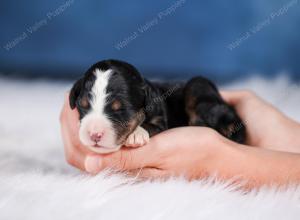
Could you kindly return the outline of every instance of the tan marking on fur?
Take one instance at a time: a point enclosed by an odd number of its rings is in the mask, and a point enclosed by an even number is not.
[[[162,116],[155,116],[157,117],[153,117],[150,121],[151,124],[155,125],[159,125],[162,120]]]
[[[87,97],[85,96],[81,98],[80,102],[80,106],[84,108],[88,108],[89,106],[89,102]]]
[[[143,111],[142,110],[138,112],[131,120],[126,122],[122,124],[120,124],[121,128],[120,129],[119,136],[117,142],[119,144],[123,144],[126,140],[129,135],[134,132],[137,127],[144,121],[145,115]]]
[[[114,100],[111,106],[111,108],[115,111],[119,110],[121,107],[121,102],[119,100],[115,100],[115,102]]]
[[[194,97],[189,97],[187,101],[186,102],[186,113],[188,114],[189,118],[189,125],[193,125],[198,121],[199,117],[196,113],[195,110],[195,106],[196,98]]]
[[[229,125],[228,126],[228,127],[224,129],[221,130],[221,132],[224,136],[229,137],[233,136],[232,135],[235,131],[235,124],[233,123]]]
[[[192,126],[196,124],[196,123],[199,119],[199,118],[195,112],[194,112],[190,114],[189,117],[189,126]]]

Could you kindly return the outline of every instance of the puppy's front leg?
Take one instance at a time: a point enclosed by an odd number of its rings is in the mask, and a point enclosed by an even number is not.
[[[139,126],[127,137],[125,144],[125,145],[129,147],[139,147],[144,145],[148,143],[150,138],[149,135],[148,131],[146,131],[143,127]]]

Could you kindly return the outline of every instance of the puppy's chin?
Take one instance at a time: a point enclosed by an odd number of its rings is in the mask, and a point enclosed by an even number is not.
[[[109,148],[101,146],[86,146],[89,150],[95,152],[95,153],[106,154],[118,151],[121,147],[122,145],[118,146],[117,146],[113,148]]]

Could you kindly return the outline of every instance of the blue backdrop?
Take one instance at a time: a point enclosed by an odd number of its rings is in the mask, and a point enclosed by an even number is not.
[[[75,77],[79,75],[93,63],[99,60],[109,58],[121,59],[136,65],[141,72],[148,76],[164,78],[185,78],[197,74],[203,74],[221,81],[234,79],[255,72],[270,76],[283,71],[288,71],[291,77],[297,78],[300,71],[300,0],[268,0],[237,1],[231,0],[226,1],[172,0],[157,1],[125,0],[53,0],[49,1],[31,0],[25,1],[9,0],[0,2],[1,47],[0,54],[0,71],[6,75],[49,76],[56,78]]]

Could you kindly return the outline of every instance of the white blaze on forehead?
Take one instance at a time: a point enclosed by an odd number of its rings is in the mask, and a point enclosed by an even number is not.
[[[109,80],[112,70],[110,69],[104,71],[97,69],[94,72],[96,79],[92,88],[91,93],[92,97],[91,104],[92,110],[97,113],[102,114],[104,113],[104,109],[106,102],[107,97],[108,95],[106,91],[106,90]]]
[[[104,111],[107,100],[108,93],[107,92],[107,86],[109,83],[110,77],[112,73],[111,69],[104,71],[99,69],[95,69],[94,73],[96,78],[90,92],[91,96],[92,96],[90,102],[91,106],[91,110],[82,118],[80,126],[79,135],[80,141],[86,146],[93,151],[100,153],[105,153],[112,152],[117,150],[122,146],[117,143],[116,137],[117,137],[115,130],[111,121]],[[102,133],[101,141],[97,142],[98,146],[94,148],[95,142],[91,139],[91,134],[95,134]]]

